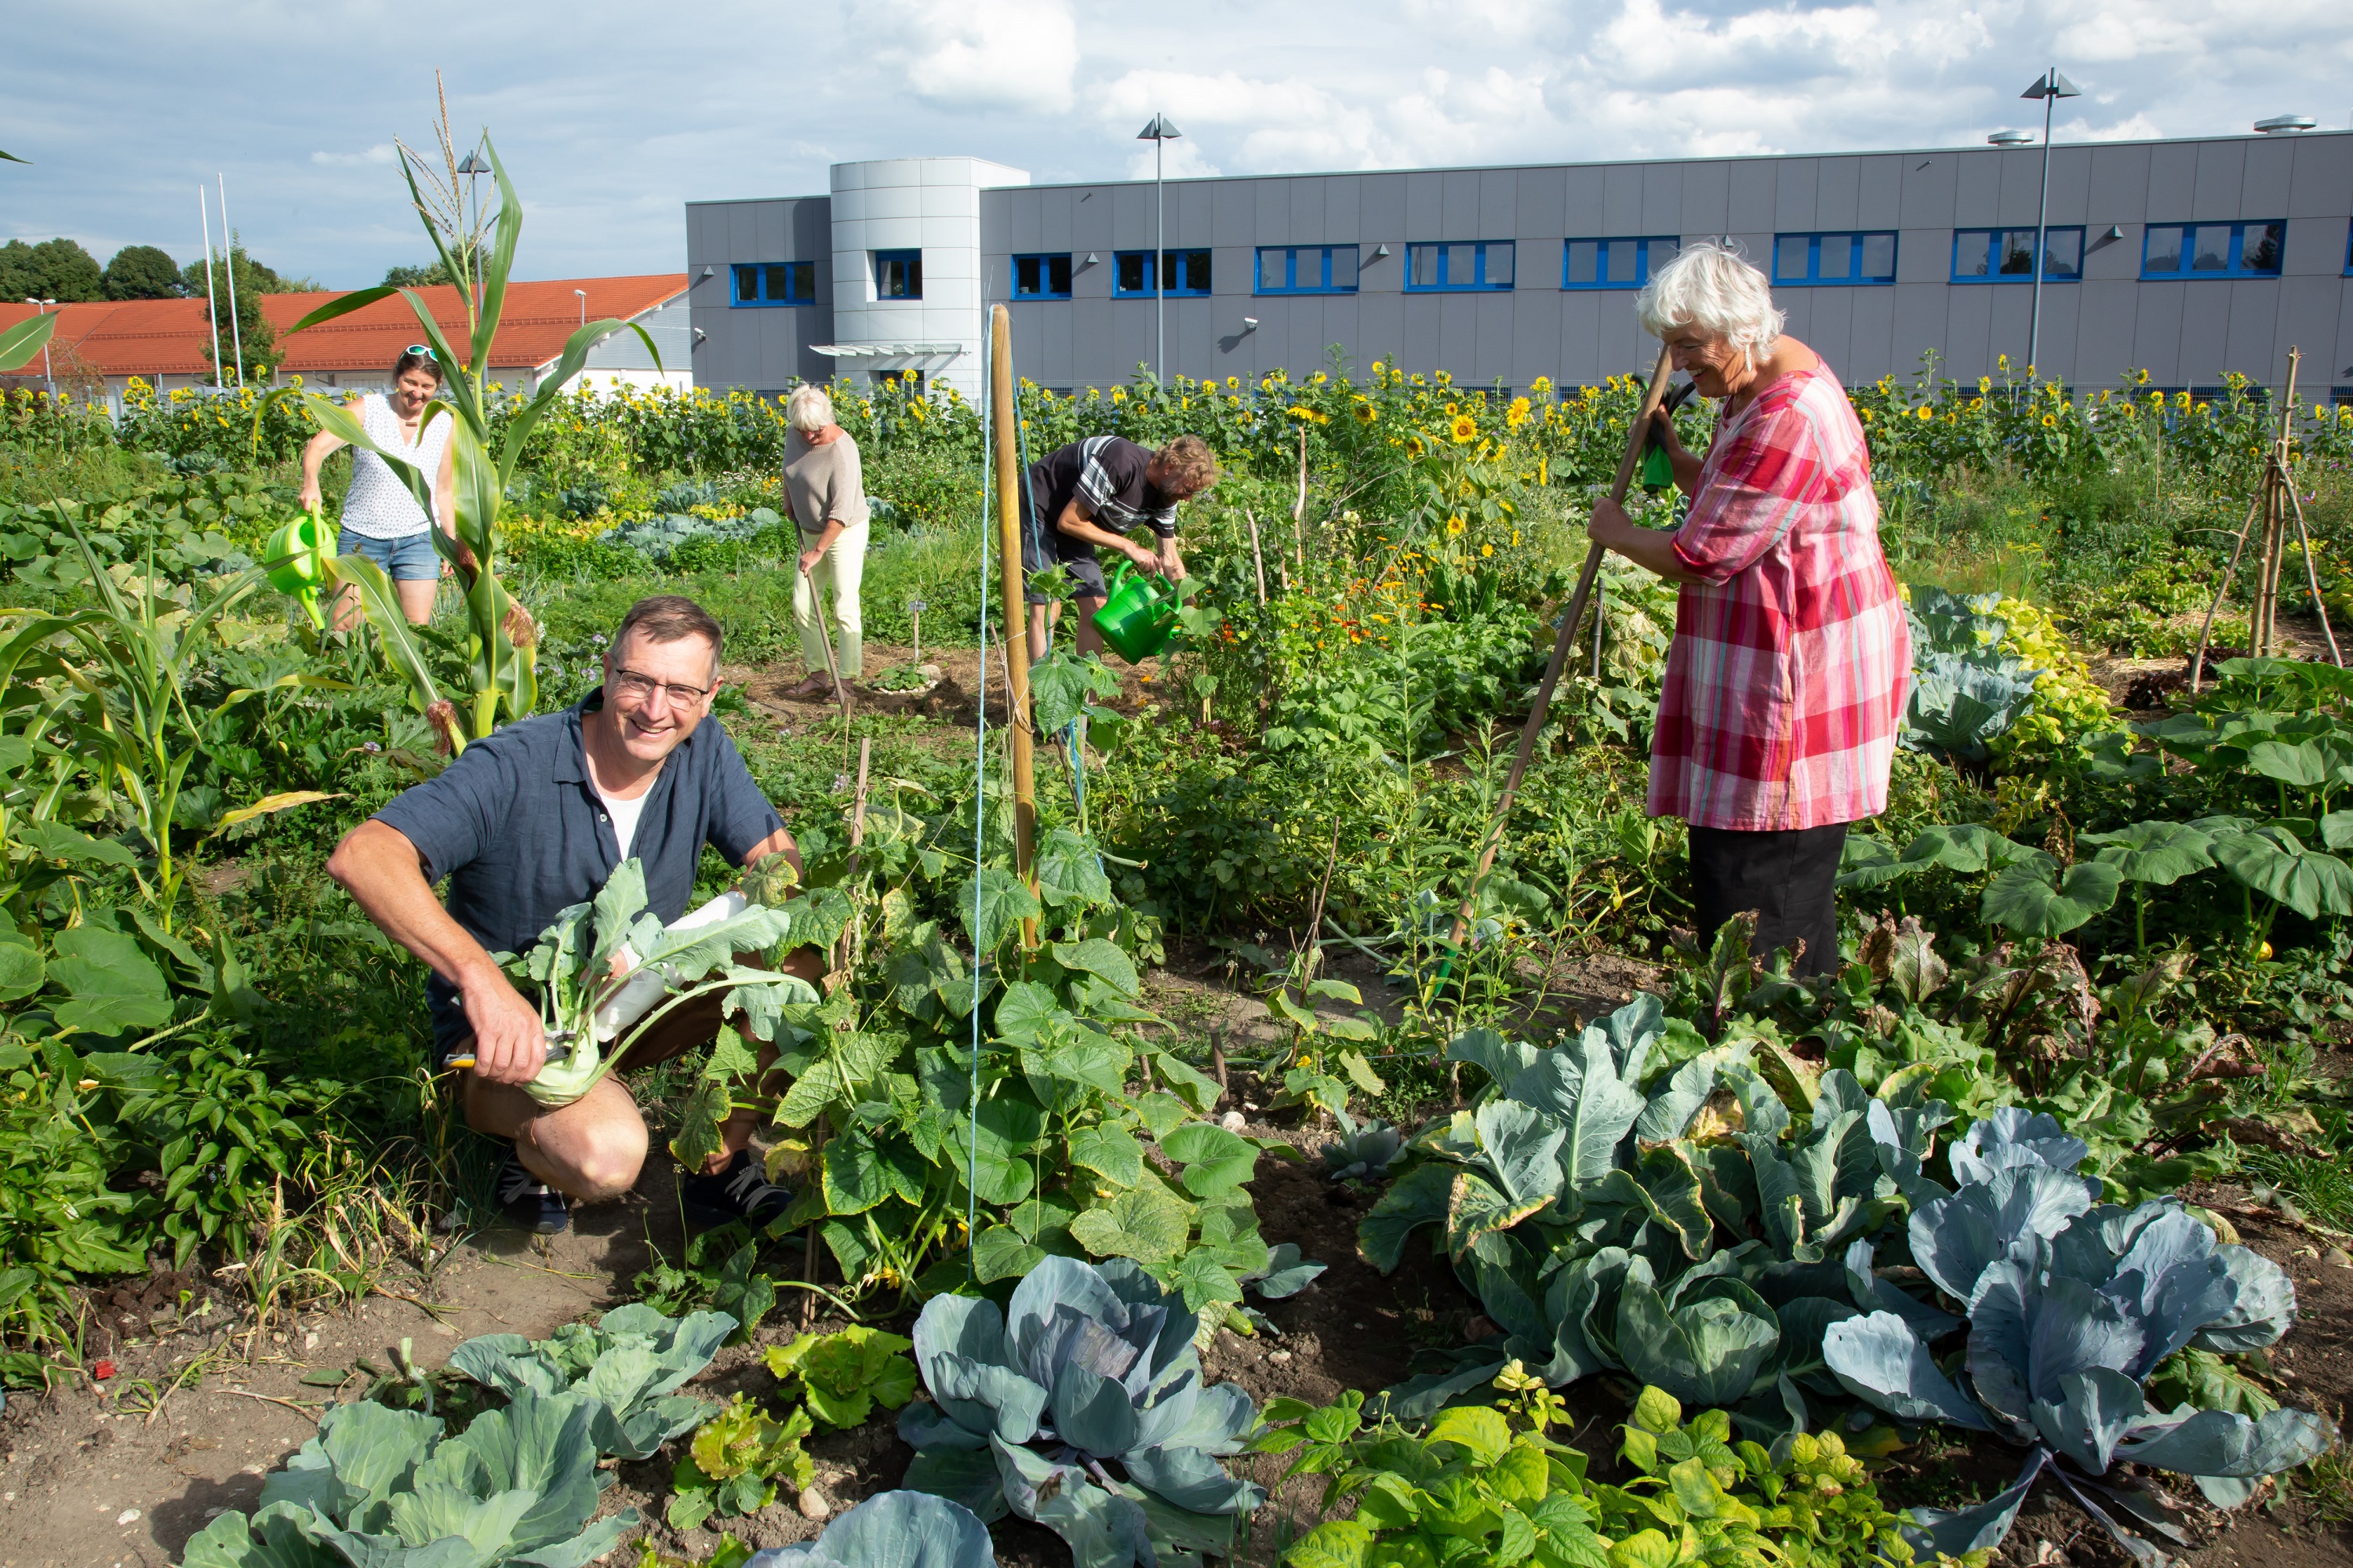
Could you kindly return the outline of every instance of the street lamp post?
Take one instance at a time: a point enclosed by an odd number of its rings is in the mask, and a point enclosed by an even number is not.
[[[50,349],[48,341],[44,339],[43,347],[44,376],[47,397],[53,405],[55,398],[55,388],[50,359]],[[58,302],[53,299],[41,299],[27,295],[24,302],[36,305],[37,315],[45,315],[47,308],[54,307]]]
[[[1154,141],[1155,148],[1155,245],[1153,279],[1155,305],[1155,379],[1165,378],[1165,301],[1167,256],[1165,242],[1164,151],[1166,140],[1179,138],[1183,133],[1163,114],[1157,113],[1136,138]]]
[[[2054,67],[2051,68],[2020,96],[2026,100],[2041,99],[2045,106],[2044,151],[2039,206],[2027,363],[2031,375],[2039,358],[2039,323],[2040,301],[2046,264],[2045,252],[2052,112],[2057,99],[2080,96],[2082,91]]]
[[[470,221],[461,209],[459,217],[465,227],[465,237],[461,250],[464,268],[468,275],[459,285],[479,301],[479,268],[477,260],[477,243],[480,224],[479,197],[476,181],[480,175],[492,172],[491,164],[480,156],[478,150],[470,150],[456,167],[456,173],[467,177],[466,194],[473,209]]]

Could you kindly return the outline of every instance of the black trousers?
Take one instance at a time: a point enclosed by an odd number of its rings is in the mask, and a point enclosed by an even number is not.
[[[1804,943],[1792,972],[1800,977],[1833,973],[1840,963],[1834,887],[1848,824],[1839,823],[1801,830],[1742,831],[1691,826],[1689,849],[1699,943],[1708,949],[1725,922],[1744,912],[1756,911],[1759,917],[1751,951],[1759,958]]]

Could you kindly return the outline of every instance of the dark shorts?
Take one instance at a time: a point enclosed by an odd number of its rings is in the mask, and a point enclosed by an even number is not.
[[[1034,502],[1026,475],[1021,490],[1022,524],[1022,567],[1025,577],[1059,565],[1077,584],[1077,597],[1101,601],[1108,598],[1107,585],[1095,546],[1038,522]],[[1040,606],[1050,602],[1046,593],[1025,589],[1025,602]]]
[[[442,565],[427,530],[395,538],[375,538],[345,532],[339,536],[338,546],[340,553],[362,556],[376,564],[395,581],[438,580]]]
[[[1835,972],[1840,960],[1834,884],[1849,824],[1840,823],[1802,830],[1740,831],[1691,826],[1689,842],[1698,939],[1704,951],[1710,948],[1725,921],[1754,910],[1759,917],[1750,951],[1767,959],[1778,949],[1803,947],[1792,971],[1800,978]]]

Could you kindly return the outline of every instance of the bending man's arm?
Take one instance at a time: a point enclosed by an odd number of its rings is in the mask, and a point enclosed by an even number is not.
[[[545,1058],[545,1043],[540,1012],[516,991],[486,950],[448,915],[427,881],[419,853],[405,834],[380,821],[369,820],[345,835],[327,863],[327,871],[376,926],[457,990],[475,1039],[476,1074],[489,1082],[521,1084],[533,1080]]]

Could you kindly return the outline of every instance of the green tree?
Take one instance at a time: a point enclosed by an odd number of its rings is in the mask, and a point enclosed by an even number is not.
[[[13,239],[0,249],[0,300],[17,302],[27,297],[55,300],[61,302],[100,301],[106,298],[102,270],[93,257],[75,240],[59,238],[36,244]]]
[[[387,270],[383,281],[384,286],[395,288],[414,288],[450,284],[452,281],[447,267],[438,260],[424,266],[395,265]]]
[[[227,288],[226,267],[234,260],[236,288],[241,297],[249,291],[257,295],[324,291],[324,285],[305,276],[290,278],[251,258],[240,242],[225,258],[219,251],[212,254],[213,287],[225,298]],[[181,279],[183,290],[193,296],[203,297],[206,291],[206,260],[200,257],[182,269]]]
[[[177,298],[185,292],[179,265],[164,251],[153,246],[135,245],[122,248],[106,266],[103,276],[107,298],[119,301]]]

